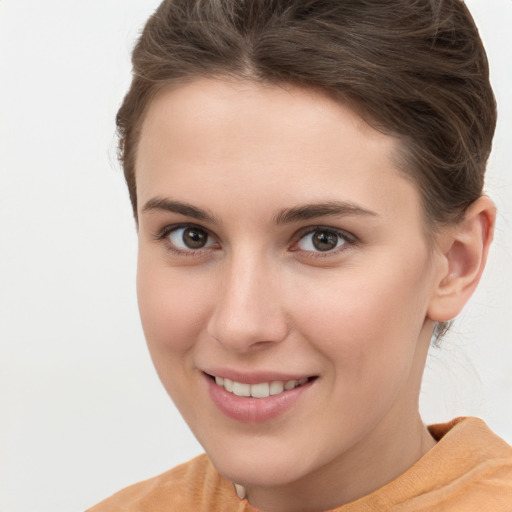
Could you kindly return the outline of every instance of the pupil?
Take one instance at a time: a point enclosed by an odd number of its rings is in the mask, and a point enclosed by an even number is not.
[[[316,249],[320,251],[327,251],[335,248],[337,244],[338,240],[338,235],[334,233],[324,232],[316,232],[313,237],[313,244]]]
[[[195,228],[190,228],[185,230],[183,234],[183,241],[187,247],[193,249],[197,249],[201,248],[205,246],[207,240],[207,236],[205,232]]]

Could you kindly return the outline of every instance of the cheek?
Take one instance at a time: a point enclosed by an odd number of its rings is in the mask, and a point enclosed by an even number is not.
[[[189,356],[197,347],[197,342],[207,314],[205,287],[188,277],[186,272],[177,272],[156,259],[139,253],[137,277],[137,293],[141,320],[148,348],[155,368],[162,383],[175,404],[185,417],[193,422],[197,412],[193,406],[197,390],[190,383],[190,374],[195,371]]]
[[[153,262],[144,255],[139,255],[137,278],[137,294],[141,319],[148,346],[156,364],[155,355],[157,357],[173,354],[183,354],[192,348],[195,340],[202,326],[201,318],[205,316],[205,288],[187,276],[187,272],[176,272],[169,268],[164,267],[161,262]]]
[[[318,350],[331,360],[337,371],[360,378],[374,371],[376,375],[388,368],[395,368],[408,364],[414,352],[425,318],[428,294],[428,281],[421,258],[416,266],[383,260],[381,265],[365,265],[359,272],[355,267],[332,277],[328,287],[314,286],[304,282],[304,287],[309,292],[301,294],[304,298],[295,317],[304,319],[300,326],[303,336],[313,342]]]

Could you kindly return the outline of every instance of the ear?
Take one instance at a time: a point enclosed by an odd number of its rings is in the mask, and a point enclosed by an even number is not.
[[[429,307],[427,315],[431,320],[438,322],[447,322],[458,315],[477,287],[484,269],[488,253],[493,237],[496,215],[496,209],[494,204],[488,197],[482,196],[471,205],[462,221],[455,226],[448,228],[440,237],[440,260],[439,271],[435,284],[435,289]]]

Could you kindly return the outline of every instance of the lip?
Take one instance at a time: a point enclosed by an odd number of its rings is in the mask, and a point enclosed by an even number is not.
[[[300,386],[282,393],[263,398],[241,397],[227,391],[222,387],[216,384],[210,375],[222,376],[241,383],[254,384],[264,382],[277,381],[298,380],[304,376],[279,375],[274,373],[242,374],[235,372],[216,372],[211,374],[203,373],[210,398],[222,413],[228,417],[242,423],[262,423],[277,418],[298,404],[316,381],[315,378]]]
[[[210,368],[201,370],[206,374],[212,376],[226,378],[238,382],[248,384],[256,384],[264,382],[281,381],[299,380],[305,377],[313,377],[313,375],[307,374],[288,374],[277,372],[267,371],[261,372],[241,372],[231,369]]]

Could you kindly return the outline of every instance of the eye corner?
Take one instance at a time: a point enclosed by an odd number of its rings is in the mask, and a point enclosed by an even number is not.
[[[323,225],[307,227],[302,229],[295,235],[293,244],[289,249],[290,252],[299,253],[304,253],[307,257],[318,258],[322,258],[335,257],[355,246],[360,242],[356,236],[342,229]],[[314,234],[325,234],[323,242],[321,237],[314,238]],[[323,247],[319,246],[323,243],[327,245]]]
[[[167,251],[175,255],[182,256],[198,256],[202,254],[206,251],[220,249],[220,244],[216,237],[207,229],[199,225],[192,223],[178,223],[164,226],[151,235],[155,242],[162,244]],[[190,232],[188,241],[186,238],[188,229]]]

